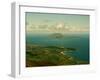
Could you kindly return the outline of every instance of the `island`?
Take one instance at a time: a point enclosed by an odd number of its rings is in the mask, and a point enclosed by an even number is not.
[[[53,33],[49,35],[49,37],[59,39],[63,38],[65,36],[61,33]]]
[[[84,64],[82,63],[86,64],[86,62],[78,61],[74,57],[67,55],[64,53],[65,51],[70,52],[78,50],[74,48],[67,48],[55,46],[45,46],[35,45],[29,44],[27,45],[26,46],[26,67],[33,67],[46,66],[50,66],[65,65],[71,65],[80,64]]]

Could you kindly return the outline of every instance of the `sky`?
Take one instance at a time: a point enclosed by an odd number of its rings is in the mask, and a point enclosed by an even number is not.
[[[37,32],[45,32],[43,31],[47,32],[51,32],[55,31],[62,32],[89,32],[89,15],[85,15],[73,14],[66,14],[50,13],[37,13],[31,12],[27,12],[25,13],[25,17],[26,31],[29,32],[34,32],[32,33]]]

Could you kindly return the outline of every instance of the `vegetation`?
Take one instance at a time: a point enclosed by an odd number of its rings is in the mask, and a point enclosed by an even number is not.
[[[84,63],[85,65],[86,62],[81,61],[77,61],[75,58],[65,54],[64,52],[67,51],[65,52],[70,52],[78,50],[74,48],[68,48],[53,46],[46,46],[32,45],[26,45],[26,67],[30,67],[41,66],[50,66],[65,65],[72,65]]]

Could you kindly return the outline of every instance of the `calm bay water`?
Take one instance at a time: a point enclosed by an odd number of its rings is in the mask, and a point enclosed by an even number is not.
[[[63,38],[58,39],[54,38],[53,38],[49,36],[51,34],[47,33],[49,34],[40,34],[42,35],[38,34],[27,34],[26,37],[26,44],[33,44],[37,45],[50,46],[63,46],[67,48],[75,48],[78,50],[73,52],[68,54],[76,58],[77,59],[87,61],[89,61],[89,34],[88,33],[74,34],[64,34]]]

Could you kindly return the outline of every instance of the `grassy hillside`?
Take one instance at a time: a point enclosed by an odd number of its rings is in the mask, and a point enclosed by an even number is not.
[[[74,57],[67,55],[64,53],[65,51],[69,53],[70,52],[76,51],[78,49],[72,48],[68,48],[53,46],[45,46],[47,47],[43,46],[35,45],[28,45],[30,44],[26,45],[26,67],[30,67],[41,66],[50,66],[65,65],[70,65],[81,64],[85,64],[89,62],[79,61],[77,61]]]

